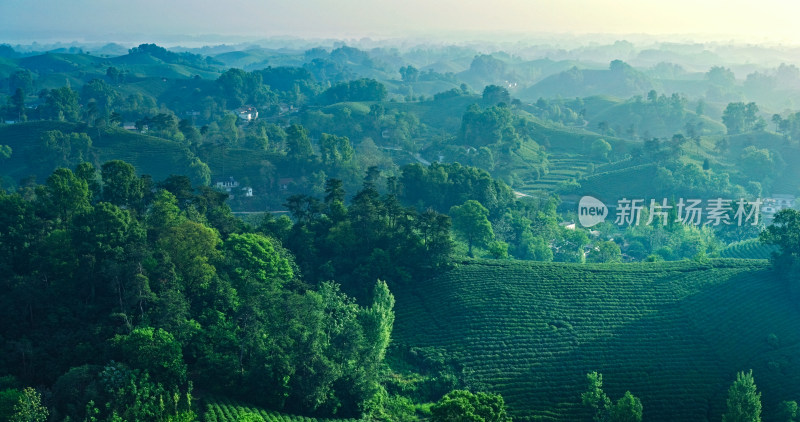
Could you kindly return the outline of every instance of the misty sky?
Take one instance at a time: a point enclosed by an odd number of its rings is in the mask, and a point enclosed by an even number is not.
[[[0,42],[23,42],[45,37],[66,42],[77,39],[118,41],[129,35],[151,37],[183,35],[198,36],[209,34],[256,37],[278,36],[355,38],[416,36],[437,33],[532,33],[682,34],[705,35],[718,40],[729,40],[800,44],[800,26],[794,22],[800,15],[800,2],[773,0],[660,0],[552,0],[334,0],[244,0],[234,1],[214,0],[0,0]]]

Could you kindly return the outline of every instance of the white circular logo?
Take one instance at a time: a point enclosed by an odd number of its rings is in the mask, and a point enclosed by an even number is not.
[[[602,201],[590,196],[585,196],[580,199],[578,209],[578,216],[580,224],[585,227],[591,227],[604,221],[608,214],[608,209]]]

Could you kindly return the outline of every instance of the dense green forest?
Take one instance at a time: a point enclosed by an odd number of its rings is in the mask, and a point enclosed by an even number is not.
[[[30,46],[0,45],[0,291],[0,421],[233,421],[358,420],[381,421],[754,420],[795,421],[800,391],[798,276],[800,213],[793,210],[800,187],[800,112],[790,100],[800,89],[800,72],[794,64],[765,62],[758,68],[741,64],[762,53],[744,48],[701,65],[678,45],[638,51],[621,44],[558,53],[562,58],[466,47],[364,48],[339,44],[276,48],[167,48],[156,45],[39,51]],[[585,225],[581,202],[587,196],[603,204],[605,221]],[[624,203],[641,199],[641,213],[625,221]],[[694,221],[686,213],[693,198],[706,205]]]

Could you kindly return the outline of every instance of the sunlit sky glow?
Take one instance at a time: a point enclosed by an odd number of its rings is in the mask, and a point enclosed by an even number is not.
[[[731,40],[758,43],[800,44],[800,26],[795,22],[800,14],[800,2],[772,0],[659,0],[553,0],[387,0],[261,0],[222,1],[218,0],[0,0],[0,42],[21,42],[44,38],[66,42],[77,39],[115,41],[133,36],[142,37],[221,35],[225,36],[270,37],[274,36],[352,38],[392,38],[410,36],[501,33],[506,34],[627,34],[688,35],[718,40]]]

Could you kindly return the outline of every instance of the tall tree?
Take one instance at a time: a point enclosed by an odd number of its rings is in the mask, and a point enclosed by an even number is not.
[[[298,124],[293,124],[286,130],[287,138],[286,138],[288,153],[289,157],[296,160],[306,160],[313,156],[313,149],[306,129],[302,126]]]
[[[494,235],[491,224],[488,219],[489,211],[477,201],[473,200],[468,200],[463,205],[451,207],[450,214],[452,219],[453,227],[462,239],[466,241],[468,246],[468,256],[473,257],[473,245],[481,246],[484,245],[494,237]]]
[[[385,281],[378,280],[375,286],[372,305],[362,311],[360,316],[362,325],[364,329],[365,343],[368,345],[365,362],[369,369],[374,375],[378,374],[381,363],[385,355],[386,349],[388,347],[395,317],[393,310],[395,300],[388,287]],[[372,380],[377,383],[377,378]]]
[[[253,233],[231,234],[224,246],[230,261],[231,271],[235,275],[235,279],[243,283],[248,281],[264,285],[271,284],[282,285],[293,278],[293,273],[288,260],[279,254],[271,240],[265,236]]]
[[[590,148],[594,157],[604,161],[608,160],[608,155],[612,149],[611,145],[605,140],[601,138],[599,138],[593,141]]]
[[[757,393],[751,369],[748,373],[742,372],[737,373],[736,379],[728,390],[727,407],[727,411],[722,417],[723,422],[761,422],[761,393]]]
[[[640,400],[628,391],[626,391],[624,395],[619,399],[611,409],[610,414],[610,420],[614,422],[642,422],[643,407]]]
[[[41,396],[37,391],[29,387],[23,390],[23,393],[17,405],[14,406],[14,414],[8,419],[12,422],[46,422],[49,414],[48,409],[41,404]]]
[[[620,262],[622,257],[620,247],[613,241],[601,241],[596,244],[595,247],[588,256],[587,261],[592,262]]]
[[[214,264],[220,260],[220,253],[217,248],[221,242],[218,233],[214,230],[202,224],[187,220],[173,227],[169,227],[159,238],[157,245],[168,254],[175,266],[175,270],[180,280],[182,289],[193,306],[201,306],[198,302],[199,296],[209,288],[217,275]]]
[[[581,399],[583,404],[591,408],[594,412],[593,420],[596,422],[601,422],[605,420],[608,408],[611,406],[611,401],[602,389],[602,374],[596,372],[587,373],[587,379],[588,387],[586,391],[581,394]]]
[[[93,79],[81,88],[81,101],[86,105],[94,101],[96,109],[99,113],[104,115],[111,111],[111,109],[121,98],[120,94],[116,90],[101,79]]]
[[[142,181],[137,177],[133,166],[121,160],[113,160],[103,164],[101,168],[101,172],[103,183],[103,188],[102,195],[104,200],[118,206],[134,206],[143,198],[144,194]]]
[[[74,215],[78,214],[85,211],[89,208],[89,196],[88,183],[84,180],[78,177],[69,169],[61,168],[56,170],[48,178],[45,186],[38,190],[44,212],[48,214],[54,214],[57,219],[63,224],[69,223]]]
[[[13,95],[10,99],[12,110],[16,115],[18,121],[26,121],[25,106],[25,94],[21,88],[17,88]]]
[[[587,379],[588,387],[586,391],[581,394],[582,403],[594,411],[593,421],[597,422],[641,422],[643,407],[640,400],[628,391],[615,403],[605,394],[602,388],[602,374],[595,372],[587,373]]]
[[[348,163],[354,158],[354,151],[349,139],[350,138],[323,133],[320,138],[319,142],[321,158],[323,163],[332,166],[340,166]]]
[[[402,80],[405,82],[415,82],[418,78],[420,73],[418,69],[411,65],[401,67],[399,71],[401,75]]]
[[[723,112],[722,120],[727,129],[728,134],[737,134],[755,130],[761,130],[766,123],[758,115],[759,109],[756,103],[752,102],[746,104],[742,102],[734,102],[728,104]]]
[[[74,122],[78,121],[80,113],[79,98],[78,93],[67,86],[49,91],[45,100],[45,113],[44,117],[52,120],[56,120]]]
[[[488,105],[496,105],[500,103],[511,104],[511,99],[510,94],[506,88],[496,85],[487,85],[482,94],[482,98],[484,103]]]
[[[760,240],[765,243],[777,246],[780,250],[779,254],[774,255],[774,260],[776,264],[783,266],[791,265],[800,261],[800,211],[789,208],[780,211],[775,215],[772,224],[765,229],[760,235]]]
[[[181,346],[170,333],[162,329],[155,329],[151,327],[134,329],[129,335],[118,335],[111,339],[111,344],[121,360],[128,363],[131,368],[146,371],[152,376],[154,381],[161,383],[166,387],[170,389],[181,386],[186,382],[187,368],[182,355]]]
[[[783,119],[781,115],[776,113],[772,115],[771,121],[775,124],[775,131],[778,132],[783,121]]]

